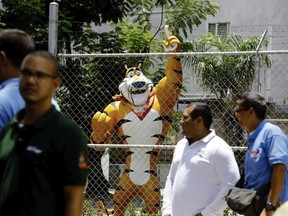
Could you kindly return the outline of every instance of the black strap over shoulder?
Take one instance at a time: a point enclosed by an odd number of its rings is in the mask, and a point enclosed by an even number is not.
[[[244,173],[244,169],[240,177],[240,178],[236,184],[235,187],[242,188],[244,187],[244,182],[245,178],[244,175],[245,177]]]
[[[271,182],[268,183],[264,185],[260,188],[257,190],[256,194],[262,197],[266,196],[269,192],[271,186]]]
[[[256,194],[262,197],[266,196],[269,192],[271,186],[271,182],[268,183],[262,186],[258,189],[256,193],[258,193]],[[242,188],[244,188],[245,174],[244,169],[243,171],[240,178],[236,184],[235,187]]]

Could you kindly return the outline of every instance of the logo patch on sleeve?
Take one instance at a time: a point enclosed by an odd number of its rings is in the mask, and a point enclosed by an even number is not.
[[[81,169],[88,169],[88,156],[86,152],[80,152],[79,158],[78,161],[78,167]]]

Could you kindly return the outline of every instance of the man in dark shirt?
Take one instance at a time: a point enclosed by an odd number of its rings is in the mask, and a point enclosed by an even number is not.
[[[67,215],[72,216],[81,215],[83,196],[88,173],[87,141],[81,129],[71,120],[63,114],[55,110],[51,103],[51,98],[53,94],[59,86],[61,82],[59,75],[59,66],[57,60],[49,53],[45,51],[37,51],[28,55],[24,60],[21,66],[20,87],[21,94],[25,101],[26,105],[3,130],[0,136],[0,190],[5,187],[5,194],[0,195],[0,215],[42,216]]]

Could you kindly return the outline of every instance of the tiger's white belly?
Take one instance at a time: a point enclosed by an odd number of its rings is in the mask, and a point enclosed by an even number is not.
[[[128,144],[138,144],[155,145],[159,137],[151,137],[154,135],[161,134],[163,125],[161,120],[155,121],[154,120],[161,116],[159,114],[155,109],[151,109],[142,121],[137,117],[134,112],[128,113],[123,119],[128,119],[132,122],[128,122],[122,125],[123,130],[124,134],[129,136],[127,139]],[[145,172],[146,170],[150,170],[150,154],[146,154],[146,152],[150,151],[154,148],[144,147],[146,148],[130,148],[130,151],[135,152],[131,156],[131,164],[130,168],[134,171],[129,173],[131,179],[134,183],[138,185],[142,185],[146,183],[150,178],[150,174]]]

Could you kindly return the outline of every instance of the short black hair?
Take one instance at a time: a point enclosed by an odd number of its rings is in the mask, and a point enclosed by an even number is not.
[[[0,51],[3,51],[9,59],[12,65],[17,68],[19,69],[23,60],[27,54],[34,51],[35,49],[35,45],[34,41],[31,36],[30,36],[25,32],[21,30],[17,29],[5,29],[0,32]]]
[[[255,112],[257,117],[262,120],[263,119],[265,119],[266,115],[266,110],[267,110],[265,98],[260,95],[260,94],[253,92],[245,92],[238,97],[238,100],[243,100],[242,104],[243,108],[253,108]]]
[[[47,51],[43,50],[40,50],[32,52],[26,57],[32,56],[39,57],[50,60],[50,62],[51,60],[54,66],[54,70],[53,72],[55,76],[59,76],[60,74],[60,66],[58,61],[56,57]]]
[[[200,116],[202,117],[204,124],[204,126],[208,129],[210,129],[210,127],[213,121],[212,112],[209,106],[205,103],[197,102],[193,102],[188,105],[187,108],[193,106],[194,106],[194,108],[190,114],[191,118],[194,119],[195,119]]]

